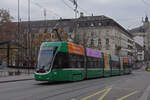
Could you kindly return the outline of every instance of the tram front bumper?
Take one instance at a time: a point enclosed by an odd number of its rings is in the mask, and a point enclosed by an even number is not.
[[[35,73],[34,76],[35,80],[40,81],[50,81],[52,78],[50,74],[39,74]]]

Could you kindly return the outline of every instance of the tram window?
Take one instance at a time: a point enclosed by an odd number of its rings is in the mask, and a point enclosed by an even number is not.
[[[130,68],[130,66],[128,62],[126,65],[127,68]]]
[[[128,63],[123,63],[123,67],[126,68],[128,68]]]
[[[87,67],[90,68],[91,68],[91,62],[92,64],[91,59],[90,57],[89,57],[87,57]]]
[[[120,67],[120,62],[117,63],[117,68],[120,69],[121,65]]]
[[[68,68],[69,67],[68,64],[68,54],[66,53],[59,52],[56,56],[54,61],[53,68],[57,68],[55,69],[60,68]]]
[[[97,68],[98,67],[97,64],[97,58],[93,58],[94,66],[92,67]]]
[[[84,68],[84,56],[80,55],[73,54],[69,54],[69,62],[68,62],[71,68]]]
[[[76,56],[74,55],[70,55],[69,53],[69,63],[68,61],[70,68],[75,68],[77,66],[76,63]]]
[[[87,67],[90,68],[103,68],[102,64],[103,66],[103,60],[99,58],[89,57],[87,57]]]
[[[113,69],[114,68],[119,69],[120,66],[118,61],[111,61],[111,65]]]
[[[93,68],[93,62],[91,61],[89,61],[89,68]]]
[[[82,68],[81,63],[79,62],[77,62],[77,68]]]
[[[104,67],[103,60],[102,59],[98,59],[98,67],[103,68]]]

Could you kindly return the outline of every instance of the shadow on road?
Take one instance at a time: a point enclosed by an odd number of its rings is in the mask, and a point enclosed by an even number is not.
[[[121,78],[125,77],[123,78],[127,77],[131,76],[129,77],[134,77],[135,75],[133,72],[132,74],[128,74],[115,76],[106,77],[102,77],[87,79],[79,81],[72,81],[58,82],[45,82],[45,81],[35,84],[36,85],[46,86],[49,85],[57,85],[70,84],[82,82],[94,81],[99,80],[105,81],[103,80],[109,80],[111,77],[111,79],[120,77]]]
[[[76,82],[72,82],[68,81],[70,82],[67,81],[65,82],[44,82],[36,84],[37,85],[44,85],[42,86],[47,85],[58,85],[67,84],[74,83]],[[79,82],[81,81],[76,81]]]

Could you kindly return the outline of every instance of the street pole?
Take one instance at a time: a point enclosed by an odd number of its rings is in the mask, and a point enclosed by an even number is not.
[[[150,51],[149,42],[150,35],[149,37],[150,33],[148,33],[148,60],[150,60],[150,56],[149,58],[150,54],[149,49]]]
[[[45,24],[47,20],[46,19],[46,13],[47,15],[46,10],[46,8],[44,8],[44,16]]]
[[[27,54],[28,60],[27,58],[28,62],[27,60],[28,64],[27,64],[29,68],[29,62],[31,57],[30,52],[31,54],[30,49],[30,34],[31,36],[30,31],[31,31],[30,28],[31,28],[30,23],[30,0],[28,0],[28,27],[27,40]],[[29,71],[28,69],[28,73],[29,75]]]
[[[18,0],[18,31],[17,38],[18,42],[17,40],[18,49],[17,56],[18,54],[17,61],[17,68],[19,65],[19,42],[20,38],[19,40],[20,36],[20,0]]]
[[[75,19],[77,18],[77,14],[78,10],[77,12],[78,3],[77,5],[77,0],[74,0],[75,10]]]
[[[77,26],[78,28],[77,23],[77,9],[78,7],[77,0],[73,0],[74,6],[75,4],[75,10],[74,8],[75,14],[75,34],[74,32],[75,36],[75,43],[80,44],[76,41],[80,41],[78,39],[77,33],[76,35],[77,31]]]

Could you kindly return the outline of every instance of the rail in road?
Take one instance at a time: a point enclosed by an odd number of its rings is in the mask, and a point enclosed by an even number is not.
[[[39,82],[32,80],[28,81],[24,81],[8,83],[0,84],[0,99],[3,100],[150,100],[149,96],[150,92],[150,82],[149,78],[150,76],[150,72],[147,72],[141,69],[142,70],[137,70],[132,73],[134,74],[129,75],[104,78],[80,81],[79,82],[55,83]]]

